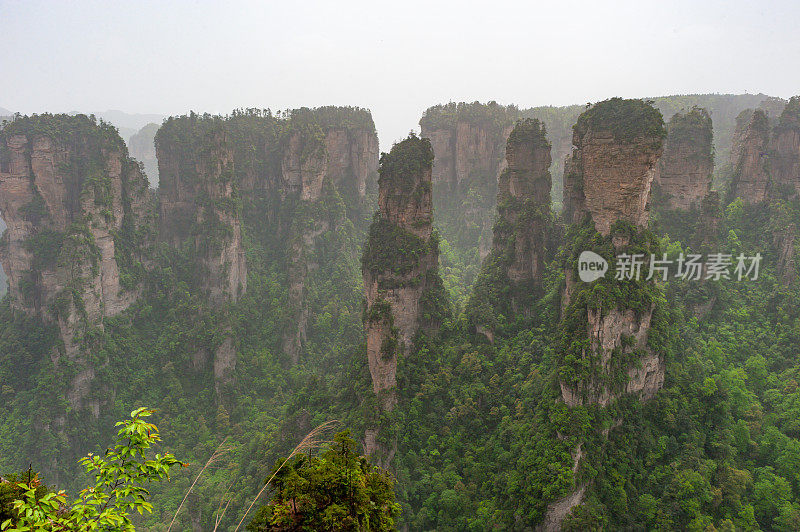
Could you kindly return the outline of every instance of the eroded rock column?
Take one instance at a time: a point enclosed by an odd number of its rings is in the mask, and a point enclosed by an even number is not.
[[[246,290],[246,266],[242,242],[232,148],[219,118],[192,115],[168,119],[156,135],[156,148],[159,166],[160,184],[160,234],[162,239],[179,248],[189,243],[201,266],[199,284],[214,305],[237,300]]]
[[[711,117],[705,109],[695,107],[687,113],[677,113],[670,119],[663,155],[657,164],[654,188],[654,197],[660,200],[657,207],[673,210],[688,210],[693,207],[698,208],[711,189],[714,166],[713,147],[713,131]]]
[[[800,96],[795,96],[789,100],[773,130],[770,142],[769,166],[772,176],[773,197],[779,199],[800,194]]]
[[[551,180],[549,169],[551,162],[551,147],[547,139],[544,125],[536,119],[525,119],[517,122],[508,139],[506,149],[506,167],[499,177],[497,203],[497,221],[494,228],[492,250],[482,266],[482,272],[466,311],[475,328],[492,342],[498,314],[530,313],[537,297],[541,296],[542,284],[549,237],[552,227],[550,192]],[[500,297],[499,286],[507,287],[508,300]]]
[[[769,155],[770,128],[768,116],[762,110],[755,110],[750,115],[750,119],[745,122],[746,116],[740,115],[742,128],[736,133],[734,148],[732,155],[736,157],[730,192],[730,200],[740,196],[745,204],[757,204],[767,201],[770,187],[770,179],[767,167]]]
[[[160,184],[160,237],[182,252],[191,253],[197,262],[196,288],[205,293],[213,308],[221,309],[226,303],[235,302],[245,293],[247,285],[247,272],[241,231],[240,210],[234,167],[233,148],[220,118],[214,117],[201,117],[193,115],[168,119],[156,135],[156,148],[159,166]],[[236,363],[236,351],[233,336],[227,336],[214,351],[213,370],[217,387],[231,381]]]
[[[627,393],[648,400],[663,386],[665,371],[663,357],[658,345],[653,344],[649,335],[655,316],[659,290],[654,279],[646,280],[650,253],[658,253],[656,240],[647,229],[650,190],[666,133],[660,113],[646,102],[615,98],[595,105],[580,116],[574,130],[574,149],[565,178],[569,212],[573,222],[570,257],[565,273],[566,285],[562,297],[562,310],[559,379],[562,400],[570,410],[593,406],[606,407]],[[574,492],[550,505],[543,525],[544,530],[557,530],[565,516],[582,501],[585,485],[575,485]],[[578,256],[585,251],[596,253],[609,263],[605,277],[583,282],[580,277]],[[640,276],[632,270],[620,279],[616,278],[616,258],[624,254],[643,256]],[[579,437],[573,456],[576,473],[581,466],[584,438]]]
[[[365,317],[368,361],[376,400],[376,418],[365,434],[365,452],[386,467],[393,457],[396,444],[381,438],[381,416],[393,410],[398,401],[397,380],[397,357],[399,353],[411,354],[417,331],[433,331],[440,325],[444,310],[444,291],[438,272],[438,241],[432,230],[431,176],[433,157],[430,141],[412,136],[393,146],[390,153],[381,155],[379,171],[379,209],[372,222],[362,259],[366,306]]]

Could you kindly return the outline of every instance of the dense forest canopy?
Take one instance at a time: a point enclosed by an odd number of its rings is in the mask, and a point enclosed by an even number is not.
[[[478,530],[553,529],[800,530],[800,328],[798,271],[800,98],[780,103],[763,95],[693,95],[634,100],[616,98],[588,106],[520,108],[498,104],[454,103],[430,107],[419,122],[423,129],[380,155],[371,111],[357,107],[305,108],[283,112],[242,108],[224,116],[192,113],[165,119],[153,136],[160,185],[154,190],[114,127],[87,115],[20,116],[0,130],[0,214],[8,224],[0,252],[4,265],[30,270],[9,275],[11,292],[0,301],[0,477],[22,481],[29,465],[48,488],[74,492],[94,481],[77,459],[108,444],[133,407],[149,405],[164,441],[154,447],[186,464],[148,487],[153,512],[130,516],[139,530],[165,531],[177,511],[175,530],[234,530],[243,519],[255,531],[344,524],[342,529]],[[588,249],[613,264],[620,253],[676,263],[691,254],[763,257],[758,278],[640,279],[606,277],[592,284],[579,281],[579,255]],[[656,167],[679,142],[702,145],[715,164],[690,179],[704,179],[702,201],[680,207],[651,194],[652,174],[681,176]],[[295,452],[299,442],[332,419],[342,431],[331,443]],[[758,125],[742,112],[761,106],[765,122]],[[247,511],[262,488],[269,494]],[[761,186],[763,200],[744,192]],[[26,288],[34,299],[14,298]],[[367,357],[376,344],[379,363]]]

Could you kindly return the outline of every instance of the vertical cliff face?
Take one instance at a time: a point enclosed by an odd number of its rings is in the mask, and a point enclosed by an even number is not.
[[[767,200],[770,186],[770,179],[767,168],[770,136],[770,127],[767,115],[762,110],[756,110],[751,113],[744,111],[737,121],[737,132],[734,137],[734,148],[731,155],[736,157],[730,191],[731,198],[740,197],[747,204],[756,204]]]
[[[368,190],[374,187],[378,155],[378,143],[374,125],[368,112],[360,109],[334,108],[304,109],[292,113],[284,129],[283,154],[281,181],[289,185],[281,188],[281,194],[288,203],[296,202],[295,207],[283,215],[293,218],[284,237],[289,243],[287,270],[289,285],[290,316],[283,339],[283,348],[293,364],[299,363],[308,335],[308,321],[313,311],[311,307],[320,302],[310,302],[308,285],[319,281],[317,277],[326,275],[319,269],[323,262],[339,263],[355,250],[344,248],[336,250],[336,257],[329,257],[322,242],[334,240],[356,228],[363,228]]]
[[[439,190],[454,193],[476,187],[491,187],[495,184],[503,158],[503,146],[512,126],[515,110],[492,103],[484,105],[477,103],[433,107],[427,110],[420,122],[422,137],[430,140],[435,156],[433,171],[433,184]]]
[[[732,152],[733,175],[729,195],[729,201],[739,196],[745,204],[758,204],[773,199],[784,199],[796,195],[800,190],[800,97],[794,97],[784,107],[777,120],[770,120],[770,116],[762,109],[744,111],[737,119],[737,123]]]
[[[656,239],[647,229],[647,207],[655,168],[666,133],[660,113],[644,101],[615,98],[595,105],[580,116],[575,127],[575,148],[565,179],[565,190],[570,192],[569,208],[575,224],[571,230],[571,250],[565,273],[566,287],[562,297],[562,308],[559,379],[562,401],[571,408],[593,405],[605,407],[627,393],[647,400],[663,386],[665,370],[662,352],[650,341],[649,332],[656,317],[657,287],[654,280],[646,280],[647,266],[642,266],[643,276],[617,279],[614,270],[616,258],[623,254],[648,256],[658,252]],[[543,528],[557,531],[566,513],[582,501],[583,486],[576,486],[573,494],[550,505]],[[581,281],[579,257],[584,250],[597,253],[610,264],[604,277],[588,282]],[[573,454],[576,468],[580,467],[581,443]]]
[[[504,107],[493,102],[482,104],[476,102],[471,104],[460,103],[433,107],[427,110],[420,122],[422,137],[430,139],[435,156],[433,171],[434,201],[438,223],[444,238],[460,249],[478,249],[480,259],[489,253],[498,177],[505,164],[505,143],[519,111],[514,107]]]
[[[328,164],[327,152],[321,139],[314,137],[313,133],[306,131],[297,131],[288,135],[285,146],[281,168],[281,190],[284,196],[296,196],[305,201],[317,201],[321,196],[323,182],[326,176]]]
[[[638,247],[649,249],[653,245],[648,236],[646,212],[655,165],[661,153],[664,134],[663,120],[657,110],[639,100],[624,100],[616,98],[600,103],[581,115],[575,127],[575,150],[571,163],[572,188],[584,191],[583,202],[572,206],[576,222],[586,227],[589,235],[594,229],[605,239],[617,255]],[[577,263],[567,269],[567,288],[564,297],[566,307],[565,320],[576,317],[568,315],[577,312],[584,324],[589,344],[579,355],[584,359],[592,353],[599,354],[600,374],[608,372],[613,352],[619,348],[625,351],[640,351],[645,349],[653,307],[641,301],[598,301],[593,305],[576,295],[588,285],[577,280]],[[563,398],[569,406],[592,403],[606,404],[619,394],[594,378],[576,378],[561,384]],[[647,353],[642,360],[642,368],[631,367],[624,392],[652,395],[663,381],[663,370],[648,375],[661,364]],[[650,288],[653,282],[642,282],[641,286],[630,281],[642,290],[635,293],[645,300],[651,299]],[[573,249],[576,255],[587,250],[590,243],[577,239],[573,246],[587,246],[587,249]],[[596,281],[601,284],[614,281],[606,278]],[[614,264],[614,257],[606,257],[610,264]]]
[[[542,280],[546,231],[545,225],[550,208],[551,178],[548,169],[551,163],[550,144],[547,140],[544,126],[537,120],[526,119],[517,123],[509,137],[506,149],[507,168],[500,176],[498,190],[498,215],[502,222],[494,229],[493,248],[498,252],[509,251],[509,243],[514,245],[506,275],[513,284],[532,283],[540,285]]]
[[[246,268],[239,215],[238,194],[234,171],[233,151],[227,133],[218,118],[191,116],[167,119],[157,135],[156,140],[160,179],[160,237],[178,249],[188,245],[191,253],[195,254],[199,266],[197,286],[206,291],[211,302],[216,305],[235,300],[246,291]]]
[[[754,109],[745,109],[736,117],[734,130],[732,136],[731,146],[728,163],[731,168],[735,169],[740,157],[741,157],[745,139],[747,134],[748,126],[753,116]]]
[[[278,267],[288,283],[287,304],[284,308],[285,321],[280,347],[292,363],[300,362],[312,328],[313,316],[331,302],[313,291],[314,284],[327,282],[337,269],[357,263],[357,245],[366,229],[377,182],[378,140],[371,114],[366,109],[343,107],[323,107],[314,109],[304,108],[274,114],[267,110],[238,110],[228,117],[218,119],[226,132],[232,150],[236,185],[240,195],[242,223],[262,260]],[[350,306],[350,300],[336,303]]]
[[[436,127],[423,120],[422,136],[430,139],[435,153],[442,153],[441,161],[437,158],[434,165],[433,183],[444,191],[457,192],[475,185],[492,186],[492,176],[496,178],[502,159],[501,143],[509,133],[505,127],[497,128],[493,122],[469,122],[466,118],[447,125],[444,129],[428,129],[428,127]],[[474,182],[483,177],[483,182]]]
[[[397,403],[396,377],[398,352],[409,353],[418,330],[432,331],[438,327],[442,319],[444,291],[438,272],[438,240],[432,230],[432,210],[431,183],[433,152],[429,141],[412,136],[392,147],[391,152],[381,157],[379,172],[379,209],[372,222],[362,259],[366,306],[365,317],[368,361],[377,403],[378,414],[391,411]],[[365,436],[365,450],[386,466],[394,455],[393,444],[386,446],[378,442],[379,428],[369,427]]]
[[[545,261],[548,250],[548,238],[552,228],[550,193],[551,183],[549,169],[551,163],[550,144],[547,139],[544,125],[536,119],[519,120],[508,137],[506,152],[506,167],[498,178],[497,219],[493,232],[492,251],[485,261],[473,295],[467,307],[467,313],[476,329],[492,341],[498,314],[530,314],[536,298],[541,295]],[[498,296],[497,286],[508,286],[509,301],[501,301]]]
[[[323,107],[314,109],[304,108],[276,114],[254,110],[236,111],[224,122],[235,148],[236,171],[239,189],[244,197],[265,194],[283,199],[294,198],[312,201],[319,199],[322,190],[321,183],[327,180],[341,193],[349,211],[365,200],[368,192],[374,192],[378,160],[378,140],[370,112],[365,109],[341,107]],[[277,221],[279,206],[267,203],[269,221]]]
[[[678,113],[673,116],[668,125],[668,133],[663,154],[656,168],[654,197],[661,198],[657,207],[668,209],[688,210],[692,207],[700,207],[703,199],[710,192],[714,167],[712,122],[709,113],[704,109],[696,107],[684,114]]]
[[[580,221],[586,214],[590,215],[596,230],[606,237],[609,233],[612,223],[618,221],[627,221],[638,227],[646,226],[648,219],[648,205],[656,164],[662,153],[663,121],[659,113],[653,114],[642,110],[643,116],[636,116],[636,109],[619,110],[623,113],[630,112],[631,116],[613,114],[612,106],[638,106],[635,100],[613,99],[595,106],[580,116],[574,129],[573,141],[575,148],[565,171],[565,204],[566,220],[573,222]],[[628,119],[641,126],[632,127]]]
[[[238,191],[235,177],[234,154],[228,133],[220,118],[193,115],[167,119],[157,133],[155,141],[159,166],[160,184],[159,188],[160,206],[159,232],[161,239],[189,257],[196,265],[192,282],[195,288],[205,294],[212,307],[221,308],[227,303],[236,302],[247,290],[247,270],[243,245]],[[213,353],[213,365],[216,389],[231,380],[236,363],[236,352],[231,329],[227,328],[227,335]]]
[[[63,346],[54,356],[55,361],[62,355],[79,363],[79,372],[68,395],[74,407],[80,405],[87,394],[94,371],[83,364],[92,328],[103,328],[103,317],[116,315],[136,300],[141,270],[143,238],[152,219],[146,181],[137,163],[129,158],[124,144],[113,127],[82,115],[42,115],[19,118],[0,133],[0,212],[8,225],[0,250],[0,260],[8,276],[12,303],[17,309],[58,325]]]
[[[769,154],[769,169],[771,174],[774,197],[779,198],[800,194],[800,96],[795,96],[789,100],[772,132]]]
[[[768,167],[771,179],[770,188],[770,199],[777,200],[776,204],[771,206],[771,216],[773,220],[773,245],[777,255],[777,273],[782,283],[786,286],[793,284],[797,278],[797,270],[796,251],[798,247],[798,232],[796,224],[784,212],[785,204],[782,200],[794,200],[800,193],[800,96],[795,96],[789,100],[773,129],[770,144]]]
[[[289,285],[288,299],[291,314],[289,323],[283,337],[283,350],[290,358],[292,364],[297,364],[300,358],[301,350],[307,339],[307,326],[309,314],[307,302],[307,279],[310,271],[319,267],[312,259],[316,238],[330,229],[332,221],[324,217],[305,216],[302,207],[291,215],[303,218],[289,224],[289,230],[286,235],[289,239],[287,269]],[[280,188],[286,201],[299,200],[301,205],[311,205],[320,201],[323,193],[323,186],[331,186],[329,171],[329,153],[327,149],[327,138],[323,139],[318,131],[305,130],[290,133],[283,155],[281,178],[284,185]],[[345,149],[335,141],[341,139],[336,139],[333,143],[337,149]],[[342,154],[337,151],[337,163],[343,159]],[[333,220],[333,225],[338,225],[342,219]]]
[[[366,125],[361,127],[349,128],[338,126],[333,126],[325,132],[325,145],[328,156],[327,174],[335,186],[347,197],[356,197],[363,201],[366,195],[368,187],[374,179],[378,161],[378,140],[373,127]]]
[[[135,134],[131,136],[128,142],[129,151],[132,157],[141,162],[151,187],[157,189],[159,182],[158,169],[158,165],[155,148],[155,136],[160,126],[154,122],[145,126]]]
[[[278,135],[283,155],[293,151],[292,142],[286,143],[286,136],[295,137],[295,145],[302,144],[301,157],[315,168],[302,169],[303,174],[313,174],[315,170],[324,175],[324,180],[340,193],[348,208],[348,215],[353,215],[365,200],[367,193],[374,190],[378,160],[378,139],[370,112],[366,109],[342,107],[322,107],[313,109],[303,108],[292,111],[285,116]],[[314,201],[320,198],[321,186],[311,186],[310,195],[304,195],[301,199]],[[319,183],[318,179],[310,179],[314,183]]]

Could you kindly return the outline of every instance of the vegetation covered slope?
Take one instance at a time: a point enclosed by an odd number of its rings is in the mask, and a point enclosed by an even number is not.
[[[528,319],[512,315],[500,320],[493,345],[469,332],[468,322],[451,322],[442,337],[423,347],[424,355],[409,360],[398,379],[404,383],[397,472],[404,517],[414,530],[485,530],[496,527],[513,529],[542,521],[549,503],[569,494],[575,482],[588,485],[584,503],[564,522],[567,530],[644,528],[651,529],[744,529],[795,530],[800,524],[800,487],[797,475],[800,446],[796,424],[798,313],[794,310],[800,294],[797,284],[783,285],[776,271],[777,251],[765,236],[786,216],[797,221],[799,204],[774,206],[769,211],[748,211],[737,201],[727,208],[716,245],[724,253],[764,254],[763,268],[757,281],[720,280],[701,283],[672,279],[661,286],[659,326],[654,323],[650,336],[666,358],[665,387],[648,403],[625,397],[609,410],[592,406],[569,409],[559,401],[558,374],[563,345],[556,327],[562,274],[558,260],[549,268],[549,285],[538,312]],[[670,258],[689,252],[690,246],[661,234],[659,246]],[[573,472],[575,442],[584,442],[585,466]],[[572,231],[566,238],[577,239],[580,235]]]
[[[361,433],[358,395],[369,386],[366,360],[354,355],[362,340],[360,247],[365,235],[374,184],[365,183],[364,198],[347,192],[347,184],[326,183],[315,201],[307,201],[291,189],[281,198],[282,142],[298,131],[312,139],[332,129],[348,129],[347,116],[356,126],[374,130],[369,112],[323,109],[316,115],[310,110],[300,110],[296,119],[247,110],[226,118],[199,116],[195,120],[219,123],[225,129],[233,154],[238,197],[232,207],[241,213],[243,245],[248,265],[247,292],[237,299],[220,304],[209,302],[197,262],[197,242],[153,242],[138,301],[123,313],[104,320],[104,328],[95,333],[90,360],[96,371],[91,393],[101,406],[96,416],[68,407],[66,377],[74,368],[54,365],[51,355],[58,339],[54,328],[15,312],[7,298],[0,308],[0,384],[0,472],[19,471],[33,462],[48,484],[70,489],[85,483],[74,459],[109,439],[108,428],[135,404],[151,404],[158,412],[167,445],[191,465],[175,475],[171,483],[153,487],[154,515],[139,518],[138,524],[150,528],[169,521],[196,474],[214,450],[226,437],[230,451],[212,474],[201,479],[176,526],[183,529],[211,530],[221,497],[234,496],[221,527],[235,527],[277,457],[291,449],[312,427],[333,418]],[[297,262],[292,243],[305,242],[309,233],[311,244],[303,249],[302,265],[308,265],[303,295],[308,323],[302,357],[294,365],[284,346],[285,331],[297,323],[296,310],[290,303],[291,267]],[[231,337],[237,361],[229,379],[219,382],[209,358]],[[199,218],[192,220],[191,234],[210,236],[211,229]]]
[[[502,106],[498,102],[437,104],[426,110],[420,121],[422,136],[431,135],[437,158],[434,169],[434,184],[438,165],[448,166],[454,174],[460,172],[465,178],[457,190],[438,185],[434,191],[434,203],[437,214],[436,226],[441,236],[442,276],[456,306],[463,308],[469,296],[470,286],[476,281],[482,261],[491,246],[491,230],[494,222],[497,177],[502,169],[502,150],[489,150],[491,146],[503,146],[516,120],[520,118],[535,118],[545,125],[548,140],[553,147],[550,172],[553,177],[551,195],[555,211],[560,211],[563,204],[563,186],[564,160],[572,152],[573,126],[587,105],[551,106],[520,108],[514,105]],[[728,185],[733,170],[730,165],[730,154],[737,117],[743,110],[762,106],[771,110],[776,119],[786,101],[764,95],[700,94],[660,96],[650,99],[667,122],[677,112],[690,112],[695,106],[709,111],[714,125],[713,135],[715,164],[714,189],[722,189]],[[457,137],[459,122],[464,143],[459,156]],[[470,137],[469,132],[476,128],[485,132],[485,137],[476,136]],[[448,148],[442,153],[442,139]],[[441,131],[450,131],[443,140]]]
[[[800,204],[789,202],[750,208],[735,200],[727,206],[714,234],[714,248],[726,253],[764,254],[758,281],[719,280],[701,283],[671,279],[654,295],[665,313],[654,338],[667,359],[665,387],[648,403],[625,397],[607,411],[590,406],[570,410],[559,400],[558,375],[565,339],[558,327],[566,251],[547,264],[540,296],[527,316],[508,312],[497,317],[493,343],[475,333],[464,315],[446,320],[439,335],[421,339],[412,356],[398,358],[398,405],[390,419],[399,444],[393,464],[401,522],[413,530],[455,530],[520,529],[540,523],[549,503],[571,492],[576,479],[587,484],[585,502],[564,524],[570,530],[600,528],[794,530],[800,526],[800,425],[797,346],[800,339],[800,287],[779,277],[772,232],[800,221]],[[192,255],[163,245],[155,247],[142,298],[123,314],[107,319],[95,353],[99,395],[105,403],[96,419],[85,412],[67,410],[60,374],[50,360],[55,333],[35,320],[13,312],[7,298],[0,307],[0,470],[21,471],[32,461],[50,486],[86,485],[72,458],[109,440],[108,427],[138,403],[156,407],[165,449],[189,463],[167,483],[152,488],[153,516],[138,518],[141,529],[164,530],[202,465],[225,438],[230,451],[200,478],[175,525],[180,530],[211,530],[221,502],[232,498],[221,529],[234,529],[279,456],[285,456],[310,429],[331,418],[362,435],[371,412],[369,374],[363,341],[358,248],[365,239],[366,222],[326,232],[314,256],[321,266],[309,292],[313,302],[307,353],[296,366],[282,350],[282,337],[289,317],[285,243],[258,214],[268,208],[243,206],[243,236],[248,264],[247,293],[236,303],[213,309],[194,286]],[[237,362],[232,383],[216,394],[212,369],[195,356],[204,348],[212,350],[231,329],[237,341]],[[673,258],[692,249],[691,231],[660,233],[653,235],[660,250]],[[273,126],[248,115],[239,149],[246,150]],[[586,465],[573,472],[574,443],[586,441]],[[281,203],[267,193],[241,198],[264,206]],[[347,200],[331,193],[330,210],[346,212]],[[579,227],[567,233],[563,243],[578,243],[583,236]],[[271,159],[253,158],[253,165],[270,164]]]

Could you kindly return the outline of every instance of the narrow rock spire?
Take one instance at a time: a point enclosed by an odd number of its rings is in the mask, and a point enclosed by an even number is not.
[[[444,289],[438,271],[438,239],[432,228],[431,177],[433,154],[429,140],[412,135],[381,156],[379,171],[379,209],[372,222],[362,259],[366,306],[365,313],[365,326],[367,337],[367,354],[374,392],[377,398],[377,417],[392,410],[398,402],[397,379],[397,355],[402,352],[409,356],[418,330],[432,332],[440,325],[445,309]],[[364,444],[366,453],[386,467],[394,455],[396,442],[386,445],[379,443],[379,427],[367,427]]]

